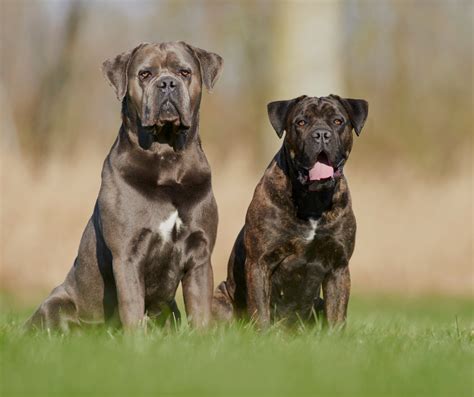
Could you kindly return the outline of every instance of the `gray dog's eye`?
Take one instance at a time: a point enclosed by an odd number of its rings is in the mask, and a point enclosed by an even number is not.
[[[142,81],[147,79],[151,76],[151,72],[147,71],[140,71],[139,73],[139,77]]]
[[[187,77],[191,74],[191,71],[185,69],[181,69],[179,73],[184,77],[186,78]]]
[[[340,118],[335,118],[333,121],[334,124],[337,125],[341,125],[343,122],[344,121]]]

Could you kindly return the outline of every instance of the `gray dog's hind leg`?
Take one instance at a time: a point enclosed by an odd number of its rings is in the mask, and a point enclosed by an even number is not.
[[[31,330],[55,330],[65,332],[69,331],[71,325],[79,325],[76,305],[70,295],[68,294],[63,286],[58,286],[53,290],[49,296],[40,306],[33,315],[29,318],[25,324],[26,329]]]
[[[233,302],[227,290],[227,286],[224,280],[216,289],[212,301],[212,315],[214,320],[218,322],[228,322],[232,320],[234,316],[234,307]]]

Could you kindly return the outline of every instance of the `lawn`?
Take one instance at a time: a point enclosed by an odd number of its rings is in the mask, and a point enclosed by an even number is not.
[[[350,304],[348,324],[344,332],[322,330],[317,327],[288,331],[276,326],[261,335],[248,326],[241,324],[213,329],[203,334],[194,332],[184,325],[177,331],[150,329],[146,335],[127,336],[115,329],[98,329],[73,335],[23,335],[19,327],[27,312],[4,308],[0,321],[1,396],[25,395],[64,396],[85,395],[108,396],[172,395],[183,396],[474,396],[474,301],[441,298],[423,299],[398,299],[377,297],[355,297]]]

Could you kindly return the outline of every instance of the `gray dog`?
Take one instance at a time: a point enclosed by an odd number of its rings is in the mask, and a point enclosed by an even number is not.
[[[215,242],[218,221],[217,206],[212,192],[210,167],[201,146],[199,135],[199,110],[203,83],[209,90],[213,87],[222,70],[222,59],[219,55],[199,49],[182,42],[143,44],[104,62],[102,70],[122,103],[122,124],[117,138],[103,165],[101,187],[94,211],[83,234],[76,259],[64,282],[54,290],[27,322],[29,328],[46,328],[68,330],[71,326],[86,323],[102,323],[118,314],[124,329],[132,329],[140,324],[144,316],[166,318],[172,313],[179,317],[174,297],[180,280],[183,286],[185,307],[190,322],[197,327],[206,326],[210,321],[213,280],[210,258]]]

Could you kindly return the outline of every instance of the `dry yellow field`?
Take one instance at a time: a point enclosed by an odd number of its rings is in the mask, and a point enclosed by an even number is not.
[[[354,209],[358,220],[358,231],[356,249],[351,264],[354,291],[363,293],[378,292],[417,295],[445,294],[464,296],[473,296],[472,233],[472,170],[469,156],[456,168],[459,172],[454,175],[436,178],[404,171],[399,164],[381,171],[369,171],[367,167],[358,167],[356,147],[346,170],[352,192]],[[62,281],[75,256],[82,232],[91,213],[100,183],[100,170],[106,154],[106,150],[102,153],[85,153],[69,163],[57,158],[52,158],[42,172],[35,175],[19,158],[3,151],[2,160],[1,228],[1,289],[16,299],[28,302],[43,294]],[[215,283],[225,278],[227,258],[235,237],[241,226],[255,186],[263,170],[253,170],[246,163],[244,153],[234,153],[233,157],[213,170],[213,181],[220,217],[218,238],[213,257]],[[213,153],[208,153],[212,166],[214,157]]]

